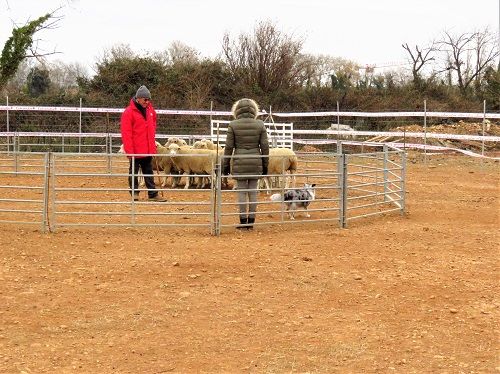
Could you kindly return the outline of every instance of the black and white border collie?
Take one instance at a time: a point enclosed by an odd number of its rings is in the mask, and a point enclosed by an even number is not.
[[[305,212],[305,217],[311,217],[307,210],[311,202],[315,200],[315,188],[316,184],[308,184],[306,183],[302,189],[294,189],[286,191],[283,196],[279,193],[273,194],[270,198],[271,201],[279,202],[283,201],[285,205],[290,219],[293,220],[295,219],[295,213],[298,208],[302,208]]]

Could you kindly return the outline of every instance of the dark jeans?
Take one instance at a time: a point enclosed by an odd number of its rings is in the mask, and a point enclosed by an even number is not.
[[[130,189],[130,193],[139,194],[138,187],[139,189],[138,174],[140,168],[144,177],[145,183],[148,190],[148,197],[151,198],[155,197],[159,194],[156,190],[154,181],[152,165],[152,157],[150,156],[148,157],[134,158],[134,175],[133,179],[134,187],[132,187],[132,159],[130,159],[129,170],[129,174],[128,181]]]

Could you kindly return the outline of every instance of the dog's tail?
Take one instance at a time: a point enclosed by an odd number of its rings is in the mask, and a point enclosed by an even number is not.
[[[270,196],[270,200],[276,202],[281,202],[282,200],[282,195],[280,193],[276,193]]]

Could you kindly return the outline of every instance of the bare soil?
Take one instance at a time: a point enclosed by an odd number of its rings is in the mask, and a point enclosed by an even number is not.
[[[499,302],[498,297],[499,203],[499,161],[486,161],[454,155],[431,156],[425,164],[419,155],[409,157],[407,180],[407,215],[394,214],[354,221],[346,230],[330,223],[308,223],[267,227],[259,226],[252,231],[225,230],[220,237],[211,237],[204,228],[65,229],[45,235],[37,228],[0,224],[0,373],[16,373],[350,373],[491,373],[499,371]]]

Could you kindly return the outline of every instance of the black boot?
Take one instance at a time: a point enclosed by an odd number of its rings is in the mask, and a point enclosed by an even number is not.
[[[247,221],[247,217],[244,217],[240,216],[240,225],[236,226],[236,229],[243,230],[243,229],[247,229],[247,225],[246,227]]]
[[[245,228],[248,230],[253,230],[253,225],[255,222],[255,217],[249,217],[247,223],[248,221],[248,226]]]

